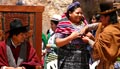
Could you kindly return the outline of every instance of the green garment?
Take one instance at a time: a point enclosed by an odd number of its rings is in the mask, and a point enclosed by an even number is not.
[[[42,40],[44,44],[42,49],[43,51],[46,47],[47,41],[47,39],[44,33],[42,33]],[[44,69],[48,69],[46,67],[45,59],[45,55],[44,57]]]
[[[42,40],[44,44],[43,49],[44,50],[46,46],[47,42],[47,39],[44,33],[42,33]]]
[[[119,58],[118,56],[117,61],[120,61],[120,57]]]
[[[49,32],[47,35],[47,42],[51,36]]]

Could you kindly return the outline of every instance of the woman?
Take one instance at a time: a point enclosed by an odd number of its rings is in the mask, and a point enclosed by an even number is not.
[[[89,44],[90,44],[93,49],[93,53],[95,61],[96,60],[100,60],[100,62],[97,67],[97,69],[115,69],[114,66],[114,64],[118,57],[120,57],[120,41],[119,43],[120,39],[120,23],[119,23],[117,18],[117,14],[116,11],[120,8],[114,8],[113,3],[114,2],[102,2],[104,3],[100,3],[100,9],[101,11],[99,12],[101,16],[100,17],[101,23],[98,23],[89,25],[82,30],[81,33],[82,35],[82,32],[86,30],[89,31],[87,30],[97,29],[96,34],[95,41],[92,41],[87,37],[82,38],[85,39],[83,40],[87,39]]]
[[[56,31],[55,35],[56,33],[56,41],[55,39],[56,44],[59,48],[58,49],[58,69],[89,69],[89,62],[88,64],[89,59],[88,55],[89,53],[86,47],[87,47],[87,44],[83,42],[83,40],[79,37],[81,37],[79,32],[80,32],[81,29],[87,24],[85,19],[83,15],[82,8],[81,10],[80,4],[79,2],[76,2],[72,3],[72,4],[68,6],[67,12],[62,16],[62,18],[57,27]]]
[[[94,14],[90,20],[90,23],[99,23],[100,21],[100,14]],[[95,37],[96,30],[91,30],[92,33]]]
[[[47,53],[45,57],[45,63],[47,64],[46,68],[43,69],[47,69],[52,68],[52,69],[56,68],[57,69],[57,47],[54,41],[55,41],[55,30],[57,27],[57,25],[61,19],[61,16],[57,14],[54,14],[51,19],[50,21],[51,25],[51,29],[50,27],[48,35],[47,39],[48,37],[48,42],[46,46]],[[52,31],[52,32],[51,33],[51,31]]]

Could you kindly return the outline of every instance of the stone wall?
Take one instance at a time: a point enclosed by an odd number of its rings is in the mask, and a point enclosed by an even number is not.
[[[53,14],[59,14],[60,15],[64,13],[66,9],[67,6],[71,3],[72,3],[72,0],[0,0],[0,4],[3,5],[16,5],[16,4],[18,1],[23,3],[25,5],[29,5],[36,6],[41,5],[45,6],[45,9],[43,13],[42,26],[42,32],[46,34],[47,31],[50,27],[50,19]]]
[[[62,15],[66,10],[67,6],[71,3],[72,3],[72,0],[50,0],[46,3],[45,4],[45,10],[43,14],[43,20],[42,29],[45,34],[46,32],[50,27],[50,18],[51,18],[53,14],[57,14]]]
[[[100,11],[99,10],[98,6],[99,8],[99,3],[103,1],[106,1],[104,0],[0,0],[0,4],[3,5],[16,5],[16,4],[18,1],[23,3],[25,5],[29,5],[36,6],[41,5],[45,6],[45,9],[43,13],[42,26],[42,32],[46,34],[47,31],[50,27],[50,19],[53,14],[57,14],[61,15],[65,12],[68,5],[74,1],[79,1],[80,2],[83,9],[85,15],[88,21],[89,21],[89,19],[96,11]],[[120,0],[112,0],[110,1],[120,2]],[[111,0],[107,0],[109,1]],[[119,3],[118,5],[120,5]]]

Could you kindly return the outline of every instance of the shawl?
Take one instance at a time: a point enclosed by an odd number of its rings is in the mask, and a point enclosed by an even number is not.
[[[57,24],[57,28],[55,32],[58,33],[66,34],[70,34],[74,31],[75,31],[74,27],[71,22],[66,16],[64,13],[62,16],[62,18],[58,25]],[[85,20],[81,21],[79,22],[83,22],[82,23],[84,26],[87,25],[87,22],[85,18],[83,19]]]
[[[37,55],[35,49],[31,46],[29,42],[27,42],[27,52],[26,56],[27,54],[26,60],[22,62],[19,66],[23,66],[27,68],[25,69],[35,69],[36,66],[41,66],[42,62],[41,64],[40,60]],[[7,51],[6,45],[6,41],[2,41],[1,43],[0,41],[0,67],[3,66],[10,66],[8,62],[7,53],[6,49]]]
[[[104,30],[100,33],[99,34],[96,39],[95,42],[94,47],[93,45],[94,50],[93,48],[94,52],[93,50],[94,54],[96,54],[98,57],[99,55],[100,63],[101,64],[99,64],[97,69],[114,69],[114,63],[116,60],[119,55],[120,57],[120,51],[119,53],[120,49],[120,23],[115,23],[117,24],[111,24],[104,28]],[[100,30],[99,28],[98,30]]]
[[[6,45],[7,51],[7,57],[9,57],[8,60],[9,66],[14,67],[19,67],[19,66],[22,62],[26,60],[27,47],[25,42],[21,44],[21,47],[19,55],[17,62],[17,65],[13,55],[12,50],[10,48],[11,43],[11,39],[8,39],[7,42],[8,45]]]

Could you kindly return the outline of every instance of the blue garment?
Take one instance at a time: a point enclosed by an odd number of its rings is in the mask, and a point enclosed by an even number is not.
[[[114,65],[115,69],[120,69],[120,61],[116,61]]]

